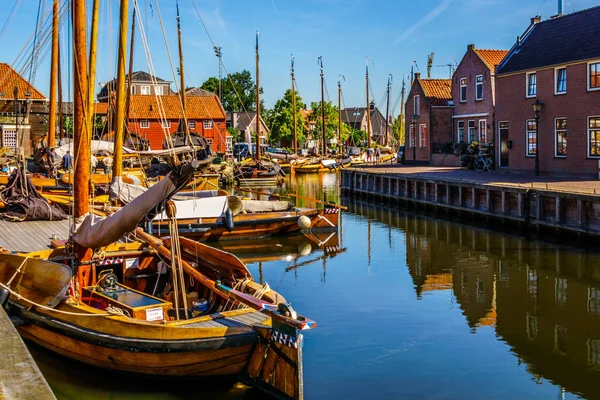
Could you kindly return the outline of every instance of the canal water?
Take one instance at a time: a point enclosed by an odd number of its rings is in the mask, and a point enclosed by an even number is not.
[[[553,399],[600,398],[600,255],[579,250],[446,221],[352,199],[341,199],[350,209],[343,213],[339,236],[297,237],[221,244],[246,261],[255,279],[266,281],[289,300],[297,311],[317,321],[317,329],[306,332],[304,348],[305,399]],[[263,395],[233,382],[176,382],[116,375],[70,362],[34,347],[34,354],[58,399],[260,399]],[[336,174],[298,176],[286,189],[300,196],[339,200]]]

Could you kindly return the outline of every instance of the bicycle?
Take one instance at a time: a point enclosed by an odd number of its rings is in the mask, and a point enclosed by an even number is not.
[[[484,171],[485,168],[489,172],[493,171],[492,170],[493,162],[492,158],[488,156],[483,154],[480,152],[477,159],[474,162],[474,169],[480,172]]]

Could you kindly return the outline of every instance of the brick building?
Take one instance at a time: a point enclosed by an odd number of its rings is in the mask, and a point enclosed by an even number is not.
[[[452,84],[452,97],[454,104],[453,126],[454,132],[454,141],[458,143],[470,143],[474,141],[494,145],[495,138],[495,68],[507,54],[508,50],[498,50],[476,49],[474,44],[469,44],[466,52],[453,75]]]
[[[342,122],[348,125],[353,129],[360,130],[368,133],[367,120],[367,107],[352,107],[350,108],[346,108],[341,111]],[[385,118],[378,108],[376,107],[374,102],[371,102],[369,109],[369,115],[371,126],[371,138],[373,142],[383,146],[385,140],[385,135],[386,123]]]
[[[500,146],[500,165],[511,169],[534,170],[536,153],[539,157],[540,171],[546,172],[597,173],[600,156],[600,39],[600,6],[565,15],[558,15],[542,22],[540,17],[531,18],[531,23],[497,69],[496,92],[496,115]],[[532,105],[537,99],[543,103],[537,134]]]
[[[23,147],[25,155],[29,156],[35,147],[35,143],[41,140],[47,133],[46,119],[48,111],[48,102],[45,96],[9,65],[5,63],[0,63],[0,146],[15,150],[19,147]]]
[[[423,165],[431,164],[433,151],[433,147],[452,141],[452,115],[453,111],[450,79],[421,79],[420,73],[416,73],[405,106],[405,124],[406,128],[405,159],[411,165],[413,158],[413,150],[416,154],[416,163]],[[413,115],[418,117],[416,127],[412,122]]]

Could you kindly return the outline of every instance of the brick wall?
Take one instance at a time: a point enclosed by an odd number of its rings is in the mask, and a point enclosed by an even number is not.
[[[416,161],[419,163],[430,163],[431,147],[430,133],[431,135],[430,105],[420,85],[419,85],[416,79],[410,90],[406,103],[405,114],[405,125],[406,129],[405,136],[406,140],[405,149],[405,158],[408,162],[413,160],[413,149],[410,145],[410,127],[412,123],[411,117],[413,116],[414,110],[414,96],[418,95],[420,103],[419,110],[419,118],[415,129],[416,155]],[[424,123],[427,127],[427,147],[421,147],[419,143],[419,130],[418,126]]]
[[[540,162],[540,171],[597,174],[598,158],[588,157],[588,116],[600,116],[600,91],[587,91],[587,63],[567,65],[567,93],[563,95],[554,95],[554,68],[537,69],[537,98],[545,104],[540,114],[538,143]],[[509,169],[533,170],[535,157],[526,157],[526,120],[533,119],[532,105],[536,98],[526,98],[526,81],[525,72],[509,75],[500,75],[497,80],[496,121],[509,121],[509,138],[512,142],[512,147],[509,151]],[[567,157],[555,157],[555,139],[554,124],[557,117],[567,118]]]

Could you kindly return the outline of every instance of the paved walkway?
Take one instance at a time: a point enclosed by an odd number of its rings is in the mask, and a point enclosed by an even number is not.
[[[379,174],[394,174],[448,181],[468,181],[482,184],[498,186],[513,186],[592,194],[600,194],[600,180],[595,180],[587,176],[572,174],[543,174],[537,177],[533,173],[523,173],[498,169],[491,172],[481,172],[452,167],[406,166],[400,166],[396,164],[387,164],[376,166],[362,166],[354,169]]]

